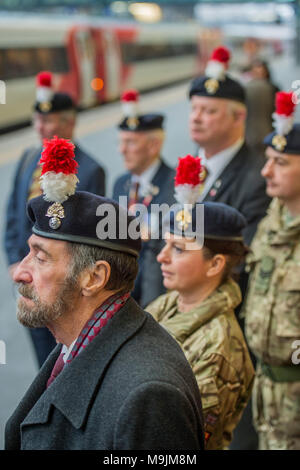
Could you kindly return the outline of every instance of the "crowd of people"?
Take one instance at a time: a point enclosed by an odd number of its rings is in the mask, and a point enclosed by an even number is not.
[[[39,148],[25,150],[18,165],[11,195],[8,202],[5,244],[9,272],[19,291],[17,318],[29,330],[41,370],[6,425],[5,449],[88,449],[241,450],[300,449],[300,372],[295,350],[300,334],[299,284],[300,264],[300,124],[294,123],[295,98],[292,92],[280,91],[271,82],[267,64],[260,60],[252,64],[241,82],[229,75],[230,53],[224,46],[213,51],[203,76],[194,78],[189,87],[190,114],[189,127],[191,140],[197,144],[199,154],[180,158],[176,169],[169,167],[161,156],[164,139],[164,118],[162,114],[139,112],[139,92],[130,89],[122,95],[123,116],[119,123],[120,149],[126,170],[115,182],[111,199],[106,197],[104,169],[72,141],[76,117],[75,105],[67,94],[52,91],[51,73],[39,73],[37,98],[34,108],[34,125],[42,143]],[[163,215],[152,210],[154,205],[165,205],[168,209]],[[120,227],[126,230],[126,237],[120,235]]]

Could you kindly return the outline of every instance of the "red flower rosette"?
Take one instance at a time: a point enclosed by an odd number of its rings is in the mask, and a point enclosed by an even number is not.
[[[175,186],[187,184],[194,186],[199,185],[201,182],[200,178],[201,166],[201,161],[199,157],[195,157],[188,155],[182,158],[179,158],[179,162],[177,168],[175,179]]]
[[[43,165],[42,170],[42,175],[48,172],[60,173],[69,174],[76,174],[78,170],[77,171],[78,164],[75,159],[74,149],[75,147],[73,143],[68,140],[60,138],[54,135],[54,138],[49,140],[45,139],[43,143],[44,147],[39,163]]]
[[[139,94],[137,90],[133,89],[130,89],[122,93],[121,97],[121,101],[124,102],[138,102],[139,100]]]
[[[296,105],[293,101],[293,92],[285,92],[281,91],[283,92],[277,92],[276,95],[275,100],[276,114],[281,115],[287,116],[291,116],[294,113]]]
[[[52,76],[51,72],[45,71],[43,71],[38,74],[36,78],[36,85],[39,87],[47,87],[51,88],[52,86]]]
[[[212,60],[220,62],[226,64],[228,63],[231,57],[230,51],[226,47],[222,46],[219,47],[214,49],[211,56],[210,60]]]

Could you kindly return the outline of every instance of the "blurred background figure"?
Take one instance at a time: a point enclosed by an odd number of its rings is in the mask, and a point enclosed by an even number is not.
[[[171,206],[175,201],[173,195],[173,188],[175,171],[166,164],[162,158],[161,153],[164,140],[163,122],[164,118],[162,115],[153,113],[149,114],[140,114],[138,110],[138,92],[134,90],[129,90],[122,95],[122,100],[125,116],[119,125],[119,150],[123,157],[127,172],[116,180],[113,191],[113,199],[119,202],[120,196],[126,196],[129,210],[135,204],[143,204],[146,208],[145,218],[142,222],[143,245],[139,258],[139,271],[132,295],[142,308],[165,291],[161,272],[156,257],[162,247],[162,240],[160,234],[160,220],[154,220],[155,214],[150,214],[151,205],[165,203]],[[158,235],[157,240],[148,236],[148,230],[157,224]]]
[[[273,199],[267,215],[261,222],[251,246],[251,252],[247,258],[248,267],[251,272],[249,288],[244,308],[246,319],[246,332],[249,345],[257,358],[256,375],[253,394],[253,414],[255,426],[259,437],[259,449],[264,450],[300,450],[300,378],[299,355],[300,307],[299,303],[300,213],[300,124],[292,124],[295,105],[293,101],[293,93],[280,92],[276,94],[275,131],[265,137],[267,161],[261,172],[267,182],[267,192]]]
[[[250,65],[244,74],[244,78],[246,74],[245,86],[247,111],[246,128],[246,141],[256,151],[261,153],[264,149],[263,140],[265,136],[272,131],[272,114],[274,111],[274,104],[275,94],[278,90],[278,87],[273,83],[270,70],[267,62],[256,58]]]
[[[40,185],[41,168],[39,161],[41,157],[43,139],[50,139],[55,135],[61,138],[72,139],[76,122],[76,108],[70,96],[65,93],[55,93],[52,87],[52,75],[48,72],[41,72],[37,77],[37,97],[34,105],[33,124],[41,142],[39,147],[26,149],[20,159],[15,175],[12,191],[8,201],[6,215],[5,250],[10,274],[12,278],[14,270],[29,251],[27,241],[31,233],[31,224],[26,213],[26,204],[29,199],[39,196],[42,192]],[[99,195],[105,195],[105,176],[103,168],[75,143],[75,156],[78,166],[79,189],[92,192]],[[35,330],[29,329],[32,338],[39,366],[41,366],[56,343],[50,332],[44,328],[39,328]]]

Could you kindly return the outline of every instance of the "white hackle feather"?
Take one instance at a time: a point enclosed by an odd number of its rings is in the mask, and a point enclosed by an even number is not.
[[[46,201],[51,202],[57,202],[61,203],[67,200],[69,196],[73,195],[75,192],[77,184],[79,180],[75,174],[65,174],[61,172],[57,173],[50,171],[40,177],[41,183],[40,183],[44,194],[43,196]]]
[[[186,183],[175,186],[175,191],[174,196],[177,202],[183,205],[186,204],[190,204],[195,205],[198,199],[200,193],[200,189],[201,185],[194,185]]]
[[[124,116],[135,117],[138,115],[138,103],[134,101],[123,101],[122,104],[122,108]]]
[[[43,86],[39,87],[38,87],[36,91],[36,98],[38,102],[48,102],[52,100],[53,95],[53,91],[51,88]]]
[[[280,115],[275,112],[275,113],[272,114],[273,122],[273,126],[277,134],[283,136],[288,134],[292,129],[294,120],[294,116],[293,115],[289,116]]]
[[[225,78],[225,69],[224,64],[218,61],[214,60],[209,60],[205,69],[205,76],[216,79],[217,80],[224,80]]]

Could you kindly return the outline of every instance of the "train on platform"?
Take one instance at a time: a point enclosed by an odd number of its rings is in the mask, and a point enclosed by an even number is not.
[[[0,81],[5,84],[6,97],[4,106],[0,105],[0,132],[22,125],[30,122],[35,94],[35,77],[40,71],[49,70],[54,74],[54,88],[58,91],[66,91],[70,93],[79,109],[84,109],[117,99],[126,88],[136,88],[142,92],[151,89],[190,78],[203,72],[207,61],[213,48],[225,42],[234,48],[238,41],[246,39],[234,36],[231,41],[227,30],[225,39],[221,29],[202,27],[194,22],[159,24],[117,23],[110,20],[72,17],[67,18],[24,15],[20,16],[0,15]]]
[[[118,24],[105,20],[84,20],[37,17],[32,18],[0,17],[0,78],[6,85],[6,105],[0,108],[0,131],[29,121],[32,113],[32,105],[35,99],[35,75],[43,70],[50,70],[54,75],[54,86],[56,90],[69,92],[80,110],[117,99],[125,88],[136,88],[143,91],[192,77],[196,73],[201,71],[201,65],[205,64],[213,48],[220,43],[220,35],[218,31],[206,30],[193,23],[175,24],[144,25],[135,23],[127,24]]]

